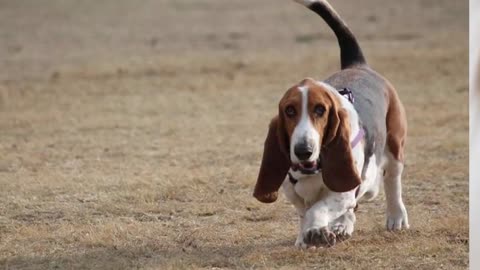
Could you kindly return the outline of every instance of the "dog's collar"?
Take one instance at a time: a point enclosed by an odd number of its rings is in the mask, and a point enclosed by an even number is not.
[[[356,145],[358,145],[358,143],[362,140],[365,135],[365,132],[363,128],[360,128],[359,132],[357,134],[351,142],[350,144],[352,149],[355,148]]]
[[[294,178],[290,172],[288,172],[289,181],[294,185],[298,182],[298,179]]]
[[[343,88],[339,90],[338,89],[338,93],[346,98],[347,98],[348,101],[353,104],[355,100],[354,97],[353,92],[348,88]],[[351,148],[353,149],[361,140],[364,137],[365,133],[365,132],[361,127],[358,133],[352,141],[351,144]]]
[[[353,104],[355,100],[354,97],[353,92],[348,88],[344,88],[340,90],[338,90],[338,93],[348,99],[349,102]]]

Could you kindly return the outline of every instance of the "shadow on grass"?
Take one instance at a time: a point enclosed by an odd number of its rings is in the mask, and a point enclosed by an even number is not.
[[[255,266],[248,262],[243,258],[265,250],[270,250],[275,246],[289,246],[291,241],[283,241],[271,242],[263,246],[253,245],[233,245],[205,246],[193,248],[183,248],[179,247],[165,248],[150,244],[145,245],[121,247],[110,246],[106,247],[95,247],[77,252],[73,251],[63,251],[44,256],[19,256],[0,260],[0,269],[116,269],[120,269],[144,267],[148,267],[166,269],[189,269],[201,267],[210,268],[250,268]]]

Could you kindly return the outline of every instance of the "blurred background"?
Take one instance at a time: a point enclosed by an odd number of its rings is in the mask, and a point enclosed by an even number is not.
[[[479,62],[480,34],[478,27],[480,24],[480,4],[478,0],[470,0],[470,33],[469,37],[470,57],[469,65],[470,95],[470,119],[470,157],[469,161],[470,167],[470,251],[470,265],[471,269],[480,266],[480,259],[477,255],[480,251],[480,233],[478,229],[480,226],[480,217],[478,214],[478,206],[480,206],[480,199],[477,195],[480,191],[480,169],[477,164],[480,160],[480,145],[479,141],[480,135],[480,96],[479,73],[480,69]]]
[[[272,0],[260,1],[247,0],[226,2],[211,0],[190,1],[148,0],[138,3],[124,0],[116,1],[80,1],[62,0],[40,1],[21,0],[17,1],[1,1],[2,64],[4,70],[1,75],[3,80],[13,80],[17,78],[48,78],[68,68],[78,69],[99,65],[114,69],[115,65],[123,67],[133,60],[159,60],[163,56],[194,54],[220,57],[219,52],[240,57],[268,52],[289,53],[293,56],[305,51],[317,49],[319,54],[325,54],[323,46],[327,45],[335,51],[335,38],[321,19],[286,0],[278,3]],[[362,4],[367,8],[361,8],[351,1],[340,0],[333,2],[355,31],[367,53],[374,48],[401,49],[421,44],[433,49],[442,47],[447,40],[453,48],[464,43],[467,20],[465,16],[467,1],[452,3],[448,1],[418,0],[404,4],[393,1],[369,0]]]
[[[296,213],[283,197],[273,205],[259,204],[251,195],[258,170],[268,123],[276,113],[278,103],[285,90],[305,77],[324,78],[339,69],[339,50],[334,36],[319,17],[293,1],[149,0],[142,1],[2,0],[0,7],[0,267],[29,269],[64,268],[112,269],[135,268],[189,269],[194,268],[292,268],[324,265],[336,269],[466,269],[468,261],[468,68],[468,2],[464,0],[359,1],[335,0],[330,1],[355,33],[371,66],[391,80],[406,107],[409,124],[404,182],[404,198],[410,217],[411,231],[399,234],[385,233],[385,204],[383,194],[377,200],[360,205],[354,238],[331,249],[306,254],[293,248],[297,227]]]

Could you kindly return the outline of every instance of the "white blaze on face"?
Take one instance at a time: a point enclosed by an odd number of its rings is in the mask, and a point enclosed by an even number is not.
[[[307,161],[313,162],[319,157],[320,149],[320,136],[318,132],[314,127],[311,121],[308,111],[308,93],[309,89],[305,86],[300,86],[297,90],[301,92],[302,98],[301,110],[300,119],[292,134],[290,146],[290,151],[291,161],[294,163],[299,163],[300,161],[298,157],[294,154],[295,145],[300,144],[306,142],[313,148],[313,152],[311,156]]]

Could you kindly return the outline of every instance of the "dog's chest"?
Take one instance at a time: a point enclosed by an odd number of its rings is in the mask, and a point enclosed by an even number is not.
[[[317,201],[320,199],[322,192],[326,187],[323,182],[321,174],[316,175],[303,177],[298,179],[298,182],[294,185],[294,189],[298,196],[302,198],[306,203],[312,203]]]

